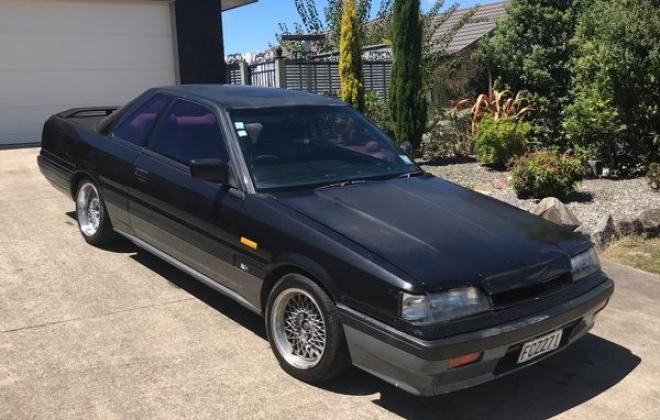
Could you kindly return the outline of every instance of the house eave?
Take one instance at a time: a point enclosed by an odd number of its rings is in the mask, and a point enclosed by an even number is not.
[[[247,5],[253,3],[255,3],[259,0],[221,0],[221,8],[222,12],[228,11],[229,10]]]

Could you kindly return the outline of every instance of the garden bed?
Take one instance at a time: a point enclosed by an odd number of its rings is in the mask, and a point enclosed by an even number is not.
[[[593,232],[598,220],[610,213],[615,220],[635,217],[645,210],[660,208],[660,192],[652,191],[648,186],[645,178],[635,178],[618,180],[610,179],[601,179],[585,180],[578,186],[577,191],[570,195],[565,202],[582,224],[586,232]],[[425,170],[437,176],[465,187],[470,188],[528,211],[534,208],[539,201],[535,199],[518,199],[510,186],[510,172],[492,170],[475,162],[461,162],[442,165],[422,165]]]

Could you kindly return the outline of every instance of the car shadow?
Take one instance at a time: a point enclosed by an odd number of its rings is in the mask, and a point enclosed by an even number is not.
[[[367,373],[355,368],[338,378],[317,386],[328,391],[345,395],[376,395],[373,403],[399,416],[414,419],[438,418],[465,419],[508,419],[512,418],[545,419],[562,413],[589,400],[617,384],[640,364],[641,359],[628,349],[608,340],[592,334],[588,334],[569,348],[528,368],[485,384],[448,394],[429,398],[413,396]],[[130,244],[136,252],[129,257],[167,279],[173,286],[181,288],[266,341],[266,336],[263,319],[239,304],[199,282],[187,274],[147,252],[139,249]]]
[[[450,418],[455,419],[545,419],[558,415],[595,397],[618,383],[638,366],[642,360],[628,349],[610,341],[589,333],[561,353],[544,360],[533,366],[485,384],[448,394],[429,398],[410,395],[367,374],[356,370],[347,376],[336,380],[327,389],[341,393],[347,391],[352,394],[381,394],[373,402],[399,416],[412,419]]]
[[[194,296],[216,310],[239,324],[265,340],[266,336],[264,322],[261,317],[237,303],[233,300],[212,289],[191,276],[157,257],[147,252],[136,247],[126,240],[135,249],[136,253],[129,256],[134,260],[160,275],[167,280],[174,286],[182,289]]]

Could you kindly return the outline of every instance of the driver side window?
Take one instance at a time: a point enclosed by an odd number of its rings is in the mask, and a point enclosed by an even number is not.
[[[229,157],[215,112],[207,107],[186,100],[178,99],[162,118],[155,130],[150,143],[149,148],[157,153],[187,165],[194,159],[219,159],[225,162],[229,162]]]

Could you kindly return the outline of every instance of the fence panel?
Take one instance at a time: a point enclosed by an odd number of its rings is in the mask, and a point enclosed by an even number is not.
[[[296,90],[304,90],[316,93],[330,95],[338,95],[340,88],[340,82],[337,62],[319,62],[303,60],[292,60],[285,62],[286,70],[286,88]]]
[[[391,74],[392,64],[388,61],[365,61],[363,64],[363,78],[365,89],[368,93],[370,91],[377,93],[384,98],[388,97],[390,82],[391,84]]]
[[[339,62],[335,60],[317,60],[299,59],[297,60],[284,60],[283,64],[285,75],[286,88],[294,90],[302,90],[325,95],[338,96],[340,89]],[[385,98],[388,96],[391,79],[392,62],[384,60],[364,60],[363,65],[363,80],[366,92],[374,92]],[[254,86],[271,87],[277,87],[276,68],[274,59],[248,65],[249,83]],[[227,64],[227,84],[241,84],[241,72],[239,63]]]
[[[226,64],[226,83],[234,85],[241,85],[240,66],[239,62],[235,62]]]
[[[276,87],[275,68],[275,63],[273,60],[253,64],[249,66],[250,84],[254,86],[269,87]]]
[[[292,61],[286,61],[286,85],[288,89],[300,90],[304,90],[320,94],[337,96],[340,90],[340,80],[338,62],[334,61],[320,61],[294,60]],[[386,61],[365,61],[363,64],[363,78],[366,91],[374,92],[384,97],[387,97],[391,78],[391,63]]]

